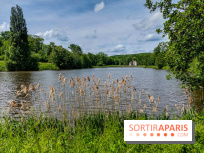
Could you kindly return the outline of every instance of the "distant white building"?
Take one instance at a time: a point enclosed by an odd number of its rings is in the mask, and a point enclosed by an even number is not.
[[[135,59],[133,62],[132,60],[129,64],[129,66],[137,66],[137,61]]]

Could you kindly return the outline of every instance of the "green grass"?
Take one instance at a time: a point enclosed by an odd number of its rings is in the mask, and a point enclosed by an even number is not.
[[[104,66],[93,66],[93,68],[101,68],[114,67],[131,67],[127,65],[106,65]],[[155,65],[151,65],[147,66],[143,65],[138,65],[137,67],[148,68],[152,68],[157,69],[159,68]],[[170,69],[169,66],[165,66],[161,69],[165,70],[169,70]]]
[[[59,66],[58,68],[56,65],[49,63],[47,63],[39,62],[39,70],[59,70]]]
[[[156,65],[147,65],[149,66],[142,65],[138,65],[138,67],[149,68],[159,69],[158,68]],[[170,67],[169,66],[165,66],[161,69],[164,70],[170,70]]]
[[[50,119],[41,117],[38,119],[35,117],[30,116],[27,120],[16,121],[13,119],[5,117],[5,122],[0,124],[0,152],[74,152],[92,152],[139,152],[175,152],[179,153],[186,152],[204,152],[204,111],[197,114],[192,111],[188,114],[184,113],[179,119],[188,120],[193,120],[195,123],[195,144],[126,144],[124,141],[124,120],[144,120],[153,119],[155,118],[150,118],[145,114],[136,114],[135,112],[119,117],[118,113],[114,115],[107,116],[102,114],[98,114],[93,117],[84,117],[75,121],[75,129],[70,127],[65,120],[64,122],[51,118]],[[154,119],[169,119],[164,115],[159,116],[161,117]]]

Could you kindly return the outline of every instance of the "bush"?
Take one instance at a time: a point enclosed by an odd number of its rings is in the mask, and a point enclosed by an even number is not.
[[[32,57],[30,61],[29,68],[27,69],[32,70],[39,70],[39,63],[37,59],[33,58]]]
[[[5,62],[6,70],[9,71],[15,71],[17,66],[17,63],[15,61],[9,60]]]
[[[41,56],[41,55],[37,53],[34,53],[31,55],[32,59],[33,59],[38,62],[40,62]]]
[[[106,65],[102,63],[104,62],[100,61],[98,64],[97,62],[97,66],[104,66]]]
[[[159,69],[160,69],[164,68],[162,67],[166,65],[165,64],[164,54],[160,53],[159,52],[156,58],[155,63]]]
[[[1,55],[0,58],[0,60],[4,60],[4,55]]]

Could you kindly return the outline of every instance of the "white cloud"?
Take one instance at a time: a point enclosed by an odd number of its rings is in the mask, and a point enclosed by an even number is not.
[[[62,30],[55,28],[56,29],[52,29],[44,32],[45,33],[40,32],[35,35],[41,36],[46,39],[58,38],[57,39],[57,40],[64,41],[68,41],[68,36],[67,38],[66,32],[65,34]]]
[[[156,33],[157,32],[153,33],[150,33],[146,35],[145,35],[142,37],[136,40],[140,41],[138,42],[143,42],[156,41],[162,41],[163,39],[161,35]]]
[[[5,22],[3,22],[0,26],[0,32],[3,31],[9,31],[9,26],[10,28],[9,24],[8,24]]]
[[[118,45],[114,47],[110,52],[112,52],[114,55],[114,53],[118,54],[122,54],[127,53],[126,48],[124,45]]]
[[[140,21],[140,23],[134,24],[133,23],[133,27],[136,29],[134,30],[142,30],[144,31],[154,29],[161,28],[163,24],[164,21],[161,13],[159,12],[157,12],[148,18],[146,18]]]
[[[100,3],[95,5],[94,10],[94,12],[97,12],[103,9],[105,5],[103,1]]]

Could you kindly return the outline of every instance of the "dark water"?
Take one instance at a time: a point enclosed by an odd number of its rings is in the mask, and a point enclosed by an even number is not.
[[[19,87],[23,84],[28,85],[32,83],[35,85],[40,82],[41,88],[48,91],[50,85],[56,88],[59,86],[58,77],[60,73],[66,77],[68,83],[69,78],[73,76],[74,80],[76,76],[80,77],[85,76],[85,77],[90,76],[90,79],[94,74],[96,79],[100,77],[100,82],[103,83],[107,80],[107,76],[110,72],[110,80],[118,78],[120,80],[126,76],[127,74],[129,78],[132,72],[133,79],[132,84],[137,88],[137,92],[144,90],[143,95],[147,97],[146,94],[147,92],[156,99],[159,95],[161,103],[160,106],[163,110],[167,104],[168,105],[168,109],[170,113],[171,108],[175,108],[175,104],[182,107],[184,103],[185,107],[188,102],[188,98],[185,94],[184,89],[180,88],[181,82],[175,79],[174,78],[170,80],[166,80],[166,75],[169,73],[165,70],[157,70],[153,69],[143,68],[129,67],[131,68],[102,68],[84,69],[76,70],[54,71],[47,71],[25,72],[0,72],[0,102],[1,114],[8,106],[8,101],[11,99],[15,99],[16,92],[21,88]]]

